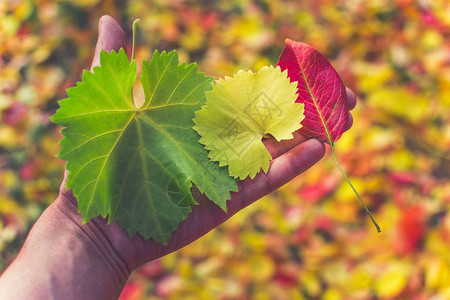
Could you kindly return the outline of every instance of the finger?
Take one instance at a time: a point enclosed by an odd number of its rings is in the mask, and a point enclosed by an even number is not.
[[[252,203],[258,199],[268,194],[277,189],[308,169],[318,162],[325,155],[325,145],[316,139],[310,139],[301,143],[282,155],[272,161],[268,173],[260,172],[252,181],[248,178],[238,183],[239,193],[233,195],[238,198],[231,200],[229,206],[229,211],[233,213]]]
[[[344,130],[346,131],[350,129],[352,127],[353,123],[353,117],[351,113],[349,112],[348,120]]]
[[[112,50],[118,51],[121,47],[124,48],[126,47],[126,40],[124,31],[114,18],[108,15],[100,17],[98,28],[99,33],[94,56],[92,63],[91,70],[92,72],[93,67],[100,65],[100,54],[102,49],[109,52]]]
[[[356,96],[354,92],[350,89],[346,87],[347,96],[346,105],[349,110],[352,110],[356,105]]]
[[[299,144],[305,141],[307,139],[297,131],[293,133],[293,139],[287,140],[283,140],[279,142],[276,139],[272,138],[263,141],[264,144],[271,155],[273,159],[274,159],[285,153]]]
[[[122,47],[126,47],[126,42],[125,35],[123,30],[117,22],[111,16],[105,15],[100,18],[98,28],[99,33],[94,55],[92,63],[91,70],[92,72],[93,67],[100,65],[100,53],[102,49],[109,51],[114,50],[118,50]],[[60,193],[63,194],[67,192],[72,193],[69,191],[65,188],[68,174],[68,170],[65,170],[64,177],[60,189]]]

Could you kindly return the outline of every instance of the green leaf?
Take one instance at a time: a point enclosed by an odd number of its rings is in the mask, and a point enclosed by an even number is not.
[[[191,209],[190,204],[197,204],[189,191],[193,183],[209,198],[225,210],[231,191],[237,191],[237,184],[228,174],[227,170],[208,160],[207,152],[198,142],[199,137],[192,127],[194,114],[205,102],[205,92],[211,89],[212,78],[197,72],[196,64],[178,65],[178,54],[174,51],[169,53],[156,51],[149,62],[143,61],[141,80],[145,94],[145,101],[143,107],[135,108],[132,102],[132,87],[136,79],[136,62],[129,62],[125,52],[122,48],[118,53],[101,51],[101,67],[94,67],[94,73],[84,72],[83,81],[68,90],[68,98],[59,102],[61,107],[50,120],[64,127],[59,157],[67,161],[68,176],[67,187],[72,189],[78,200],[78,207],[84,222],[99,215],[104,217],[109,216],[109,223],[118,221],[130,236],[138,232],[145,237],[166,244],[179,222],[186,218]]]
[[[271,134],[277,141],[294,138],[292,133],[301,127],[300,123],[304,117],[303,112],[303,104],[294,102],[297,98],[297,82],[291,83],[287,76],[287,72],[281,72],[280,68],[271,66],[260,69],[257,73],[240,71],[232,77],[226,77],[213,86],[213,90],[206,93],[207,103],[201,110],[196,112],[195,124],[194,128],[201,136],[200,143],[204,144],[206,149],[210,150],[209,157],[214,161],[219,161],[221,166],[228,165],[229,175],[242,179],[248,176],[252,178],[262,169],[267,172],[272,158],[262,141],[264,135]]]

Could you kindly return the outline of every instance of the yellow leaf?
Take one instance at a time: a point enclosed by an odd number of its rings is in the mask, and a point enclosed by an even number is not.
[[[307,292],[309,296],[313,297],[317,297],[321,291],[321,284],[318,277],[314,274],[310,272],[304,272],[300,277],[300,282],[302,286]]]
[[[422,95],[418,95],[407,91],[406,89],[398,88],[394,89],[379,89],[371,93],[368,98],[368,102],[374,109],[383,110],[388,113],[415,123],[420,121],[427,117],[427,112],[429,105],[429,99]]]
[[[186,49],[190,51],[195,51],[204,48],[205,37],[205,33],[203,31],[201,27],[192,25],[189,29],[188,32],[181,37],[180,42],[181,46]]]
[[[262,283],[268,280],[272,277],[275,267],[273,262],[272,261],[269,257],[270,256],[260,255],[253,255],[249,257],[249,262],[248,260],[249,267],[252,271],[252,280]]]
[[[331,289],[327,289],[322,298],[324,300],[338,300],[343,299],[343,297],[342,293],[338,290],[334,288],[329,288]]]
[[[393,297],[399,294],[405,287],[408,282],[408,276],[410,272],[411,266],[401,263],[396,262],[392,262],[387,269],[381,275],[375,282],[375,290],[378,296],[382,299]]]
[[[439,47],[442,45],[443,39],[442,35],[437,32],[433,30],[426,30],[423,35],[422,38],[421,46],[428,50],[434,49]]]
[[[425,267],[425,285],[427,289],[436,290],[434,289],[444,288],[448,286],[448,282],[450,282],[450,268],[448,264],[444,261],[440,259],[431,259],[426,262]]]
[[[387,165],[390,166],[391,170],[396,170],[400,171],[414,169],[417,163],[417,157],[416,157],[409,151],[407,151],[403,148],[401,148],[392,153],[388,158],[388,160]]]
[[[34,7],[33,6],[31,1],[23,1],[22,3],[18,2],[20,3],[15,9],[14,13],[16,17],[20,20],[24,20],[28,18],[33,12]]]
[[[10,198],[6,196],[0,196],[0,213],[3,215],[9,215],[7,214],[15,215],[19,215],[22,211],[21,207],[13,200]]]
[[[3,15],[0,19],[0,28],[2,28],[2,35],[8,37],[13,37],[17,32],[20,26],[20,23],[18,19],[11,15]]]
[[[389,80],[393,77],[393,72],[391,68],[386,64],[372,64],[360,62],[354,62],[356,63],[351,65],[354,71],[358,76],[360,86],[362,91],[368,91],[372,92],[384,87]],[[370,72],[367,71],[370,70]]]
[[[351,278],[348,289],[349,288],[354,294],[366,294],[370,291],[372,284],[372,278],[367,267],[363,265],[358,265],[351,273]]]
[[[247,177],[254,178],[261,168],[267,173],[272,157],[262,142],[263,135],[271,134],[278,141],[293,138],[292,132],[300,128],[303,117],[303,104],[295,103],[297,96],[297,86],[295,82],[291,83],[286,72],[281,72],[280,68],[271,66],[260,69],[257,73],[240,71],[232,77],[226,77],[213,86],[213,90],[206,93],[207,103],[201,110],[196,112],[195,124],[194,128],[201,136],[200,143],[204,144],[206,149],[210,151],[209,156],[212,161],[219,161],[220,166],[228,165],[229,174],[233,177],[243,179]]]
[[[11,148],[15,147],[18,143],[18,137],[16,133],[13,128],[9,127],[0,127],[0,146],[1,146],[5,148]]]

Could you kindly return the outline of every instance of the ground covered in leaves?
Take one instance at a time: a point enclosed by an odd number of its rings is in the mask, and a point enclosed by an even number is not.
[[[81,78],[81,70],[89,68],[95,44],[97,21],[102,14],[110,14],[122,23],[130,35],[131,21],[141,18],[140,43],[137,53],[138,61],[150,57],[154,50],[178,50],[181,61],[199,62],[199,70],[213,76],[230,76],[240,69],[256,71],[264,65],[275,65],[286,38],[306,42],[321,51],[340,73],[345,84],[356,92],[359,102],[354,112],[354,127],[337,142],[336,149],[341,164],[383,228],[383,234],[377,234],[357,199],[339,174],[329,155],[304,175],[235,216],[225,224],[185,249],[148,264],[133,274],[122,296],[124,300],[155,299],[450,299],[450,263],[450,103],[450,6],[445,0],[427,1],[400,0],[336,1],[327,0],[307,1],[256,0],[208,1],[143,1],[86,0],[80,1],[13,0],[0,2],[0,233],[0,270],[4,269],[15,256],[30,227],[40,214],[56,197],[64,166],[55,156],[58,151],[59,130],[47,120],[58,109],[57,100],[65,97],[65,90]]]

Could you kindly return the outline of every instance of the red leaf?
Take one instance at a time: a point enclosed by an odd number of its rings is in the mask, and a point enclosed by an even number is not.
[[[123,290],[119,298],[119,300],[137,300],[142,298],[143,292],[143,288],[141,284],[135,283],[131,281],[128,281]]]
[[[334,177],[326,177],[316,184],[303,186],[297,193],[300,198],[304,201],[311,203],[315,203],[324,199],[328,195],[334,191],[340,182]]]
[[[402,254],[408,254],[413,252],[417,249],[421,242],[426,232],[426,217],[424,209],[422,206],[414,206],[403,211],[399,219],[397,227],[398,232],[398,236],[395,243],[397,251]]]
[[[31,161],[22,165],[19,171],[19,175],[22,180],[31,180],[34,175],[36,167],[36,164],[32,161]]]
[[[13,103],[10,107],[3,111],[2,116],[2,122],[10,126],[12,126],[16,125],[20,122],[26,117],[27,113],[28,110],[26,105],[22,103],[18,102]]]
[[[306,138],[311,137],[330,144],[333,158],[339,170],[353,190],[371,219],[378,232],[382,231],[374,219],[368,208],[355,189],[337,161],[334,149],[334,144],[340,137],[345,130],[349,116],[349,111],[346,105],[346,101],[347,95],[345,86],[336,71],[324,56],[320,54],[317,50],[306,44],[286,39],[286,45],[281,54],[278,63],[282,71],[287,70],[291,82],[297,82],[298,90],[298,98],[295,102],[304,103],[304,111],[305,117],[302,122],[303,127],[299,130]]]
[[[286,288],[291,288],[297,286],[298,286],[298,272],[297,268],[293,266],[279,265],[276,270],[274,276],[273,280],[279,285]]]
[[[328,217],[324,215],[318,215],[316,219],[315,220],[316,229],[328,232],[329,231],[333,228],[334,225],[332,220]]]
[[[410,172],[392,172],[389,176],[390,180],[396,184],[400,186],[409,185],[415,184],[417,181],[417,177],[414,173]]]
[[[298,98],[296,102],[305,103],[305,117],[302,123],[303,127],[299,131],[306,137],[311,137],[316,138],[323,142],[330,142],[327,133],[327,129],[333,143],[337,141],[343,133],[348,120],[349,111],[346,106],[346,100],[347,96],[345,86],[335,70],[325,57],[309,45],[287,39],[285,47],[280,56],[278,63],[282,71],[287,70],[291,82],[298,81]]]
[[[165,270],[163,265],[160,260],[157,260],[150,262],[139,268],[139,274],[140,274],[144,276],[148,279],[150,280],[154,280],[161,277],[165,274]]]

